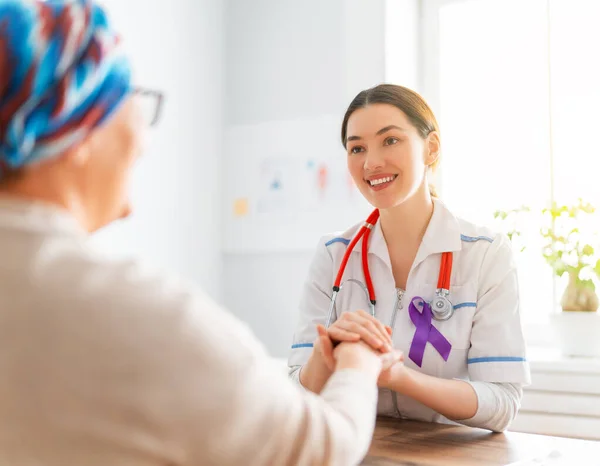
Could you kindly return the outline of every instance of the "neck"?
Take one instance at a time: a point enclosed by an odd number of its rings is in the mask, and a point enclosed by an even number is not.
[[[380,215],[381,228],[389,250],[392,245],[404,245],[410,248],[418,249],[433,213],[433,201],[427,189],[420,189],[411,198],[398,205],[388,209],[381,210]]]
[[[68,189],[68,184],[49,176],[38,176],[39,173],[33,172],[16,175],[14,178],[9,178],[0,183],[0,196],[7,198],[11,198],[30,202],[41,203],[68,212],[85,229],[89,232],[88,218],[79,198],[72,189]]]

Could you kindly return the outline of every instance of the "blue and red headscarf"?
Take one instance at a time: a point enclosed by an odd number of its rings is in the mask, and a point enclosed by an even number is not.
[[[0,175],[34,162],[60,154],[81,140],[111,115],[131,90],[131,73],[129,63],[122,50],[118,37],[110,26],[105,12],[91,0],[0,0]]]

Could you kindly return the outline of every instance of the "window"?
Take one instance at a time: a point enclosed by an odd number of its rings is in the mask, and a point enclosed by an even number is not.
[[[552,201],[571,203],[580,197],[600,208],[600,158],[593,136],[600,125],[600,56],[596,50],[600,39],[600,2],[592,0],[423,0],[421,92],[432,105],[440,121],[443,145],[443,159],[439,176],[440,191],[445,202],[461,217],[499,229],[492,215],[496,209],[507,210],[526,205],[538,213]],[[556,280],[541,254],[543,240],[539,234],[542,220],[541,215],[531,215],[521,227],[527,234],[526,250],[518,254],[524,321],[529,324],[543,323],[557,307],[568,277]]]

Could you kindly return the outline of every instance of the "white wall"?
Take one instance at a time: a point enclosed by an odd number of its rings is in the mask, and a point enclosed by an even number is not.
[[[348,104],[359,91],[385,81],[385,0],[307,0],[300,2],[288,0],[228,0],[225,13],[225,57],[226,63],[225,126],[304,118],[314,118],[324,115],[339,115],[340,121]],[[236,314],[248,323],[274,356],[285,357],[288,353],[297,317],[299,296],[312,255],[312,250],[265,254],[224,254],[225,304]],[[235,157],[225,157],[225,170],[235,170]],[[289,144],[305,144],[310,151],[310,137],[301,138]]]
[[[361,90],[387,80],[413,86],[416,79],[416,54],[413,33],[406,16],[417,17],[416,0],[307,0],[300,2],[289,0],[174,0],[168,9],[158,0],[104,0],[135,58],[138,84],[165,90],[167,97],[164,118],[153,135],[150,147],[135,176],[132,195],[136,211],[132,218],[101,233],[97,240],[109,253],[126,254],[132,252],[193,279],[249,324],[274,356],[287,356],[296,321],[299,296],[312,255],[311,250],[268,254],[221,254],[221,177],[235,169],[235,159],[222,155],[222,131],[233,125],[334,115],[342,116],[351,99]],[[397,56],[406,66],[386,69],[385,60]]]
[[[385,11],[385,81],[406,86],[420,93],[423,93],[422,78],[422,53],[420,24],[422,12],[421,7],[422,3],[418,0],[386,0]]]
[[[134,60],[137,85],[159,89],[165,92],[166,96],[163,118],[151,135],[148,149],[134,176],[132,196],[135,211],[131,218],[100,233],[97,242],[111,254],[136,254],[161,267],[167,268],[194,280],[215,297],[221,298],[220,213],[219,209],[222,132],[223,75],[223,2],[219,0],[173,0],[168,6],[161,0],[103,0],[121,33]]]

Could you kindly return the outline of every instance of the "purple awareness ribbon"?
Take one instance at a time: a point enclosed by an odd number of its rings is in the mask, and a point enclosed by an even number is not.
[[[427,342],[429,341],[446,362],[447,361],[452,347],[451,343],[441,334],[437,328],[432,325],[433,314],[429,303],[420,297],[414,297],[411,302],[409,308],[409,316],[416,328],[409,352],[409,357],[417,366],[421,367],[424,354]],[[423,310],[421,311],[417,308],[418,305]]]

